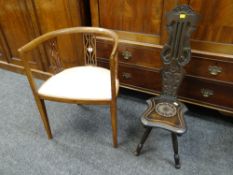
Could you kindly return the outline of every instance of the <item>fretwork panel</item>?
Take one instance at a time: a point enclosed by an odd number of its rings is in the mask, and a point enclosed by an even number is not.
[[[95,38],[94,34],[83,34],[84,50],[84,54],[85,64],[97,65],[96,54],[96,36]]]

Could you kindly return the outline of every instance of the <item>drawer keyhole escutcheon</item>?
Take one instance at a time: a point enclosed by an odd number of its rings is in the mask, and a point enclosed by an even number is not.
[[[217,66],[213,65],[215,66],[209,66],[208,69],[210,74],[213,75],[217,75],[222,72],[222,67]]]
[[[207,98],[213,95],[214,95],[214,91],[209,89],[202,88],[201,91],[203,97]]]
[[[130,73],[124,72],[123,71],[122,76],[126,79],[130,79],[132,77]]]
[[[125,60],[129,60],[132,56],[132,53],[127,50],[126,50],[122,52],[122,55]]]

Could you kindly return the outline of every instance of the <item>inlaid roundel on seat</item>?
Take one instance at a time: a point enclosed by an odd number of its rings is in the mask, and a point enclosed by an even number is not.
[[[111,79],[110,70],[104,68],[93,66],[78,66],[80,67],[75,67],[67,69],[53,76],[46,81],[45,81],[43,85],[39,88],[38,93],[43,96],[59,98],[64,98],[78,100],[111,100]],[[119,87],[119,82],[116,78],[116,93],[118,93]]]

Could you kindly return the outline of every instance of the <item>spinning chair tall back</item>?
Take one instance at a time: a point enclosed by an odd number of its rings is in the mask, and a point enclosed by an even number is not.
[[[161,59],[163,62],[163,66],[161,70],[162,87],[162,91],[159,97],[155,97],[148,100],[148,107],[141,119],[142,123],[146,128],[146,130],[141,141],[136,150],[136,155],[139,155],[144,143],[146,140],[153,127],[159,127],[171,131],[172,135],[172,141],[173,143],[175,164],[176,168],[180,168],[180,163],[179,159],[178,150],[177,134],[182,135],[186,130],[185,122],[183,117],[187,109],[184,104],[177,100],[177,92],[180,85],[183,79],[185,71],[182,67],[189,63],[191,57],[190,38],[191,33],[195,30],[198,17],[192,10],[189,6],[185,5],[177,7],[167,15],[167,27],[169,36],[168,41],[164,46],[161,55]]]
[[[73,28],[68,28],[50,32],[43,35],[35,39],[19,49],[20,56],[24,61],[25,70],[38,108],[49,139],[52,138],[52,135],[46,110],[44,100],[56,101],[60,102],[80,104],[89,104],[110,105],[111,119],[113,138],[113,146],[117,147],[117,127],[116,104],[116,98],[119,88],[119,82],[117,76],[117,56],[118,36],[113,31],[101,28],[91,27],[75,27]],[[71,34],[79,34],[83,35],[83,48],[76,48],[84,54],[84,66],[79,66],[66,69],[62,66],[62,62],[58,50],[57,39],[61,36]],[[32,71],[29,65],[28,53],[43,43],[49,43],[49,49],[51,54],[50,58],[51,68],[54,72],[49,79],[44,82],[39,88],[37,88],[32,75]],[[106,37],[110,38],[112,42],[112,51],[109,56],[110,64],[110,70],[105,68],[97,67],[96,52],[96,36]]]

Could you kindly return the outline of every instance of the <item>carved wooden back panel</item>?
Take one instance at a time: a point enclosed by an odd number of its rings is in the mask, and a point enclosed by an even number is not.
[[[48,56],[50,64],[50,69],[51,67],[52,72],[57,73],[63,70],[63,67],[60,55],[59,54],[58,47],[57,38],[54,38],[50,40],[49,43],[50,56]]]
[[[84,60],[81,62],[85,64],[83,65],[92,65],[97,66],[96,51],[96,39],[97,35],[95,33],[91,32],[92,33],[81,33],[83,43],[81,48],[77,48],[78,51],[84,53],[82,54],[83,58],[80,58]],[[47,42],[47,48],[46,46],[47,51],[49,63],[49,71],[56,74],[63,70],[65,68],[63,63],[62,62],[63,58],[64,59],[59,52],[59,47],[58,38],[56,37],[51,39]]]
[[[183,66],[189,63],[191,57],[190,38],[191,33],[195,30],[198,18],[198,15],[194,13],[194,11],[187,5],[182,5],[177,7],[167,15],[167,28],[169,36],[168,41],[164,46],[161,54],[161,58],[163,62],[164,66],[163,66],[161,74],[162,78],[162,96],[164,96],[176,98],[178,89],[180,85],[183,78],[185,72]]]
[[[83,33],[83,38],[84,54],[84,58],[85,64],[97,65],[96,54],[96,36],[94,34],[90,34],[86,33],[84,35]]]

